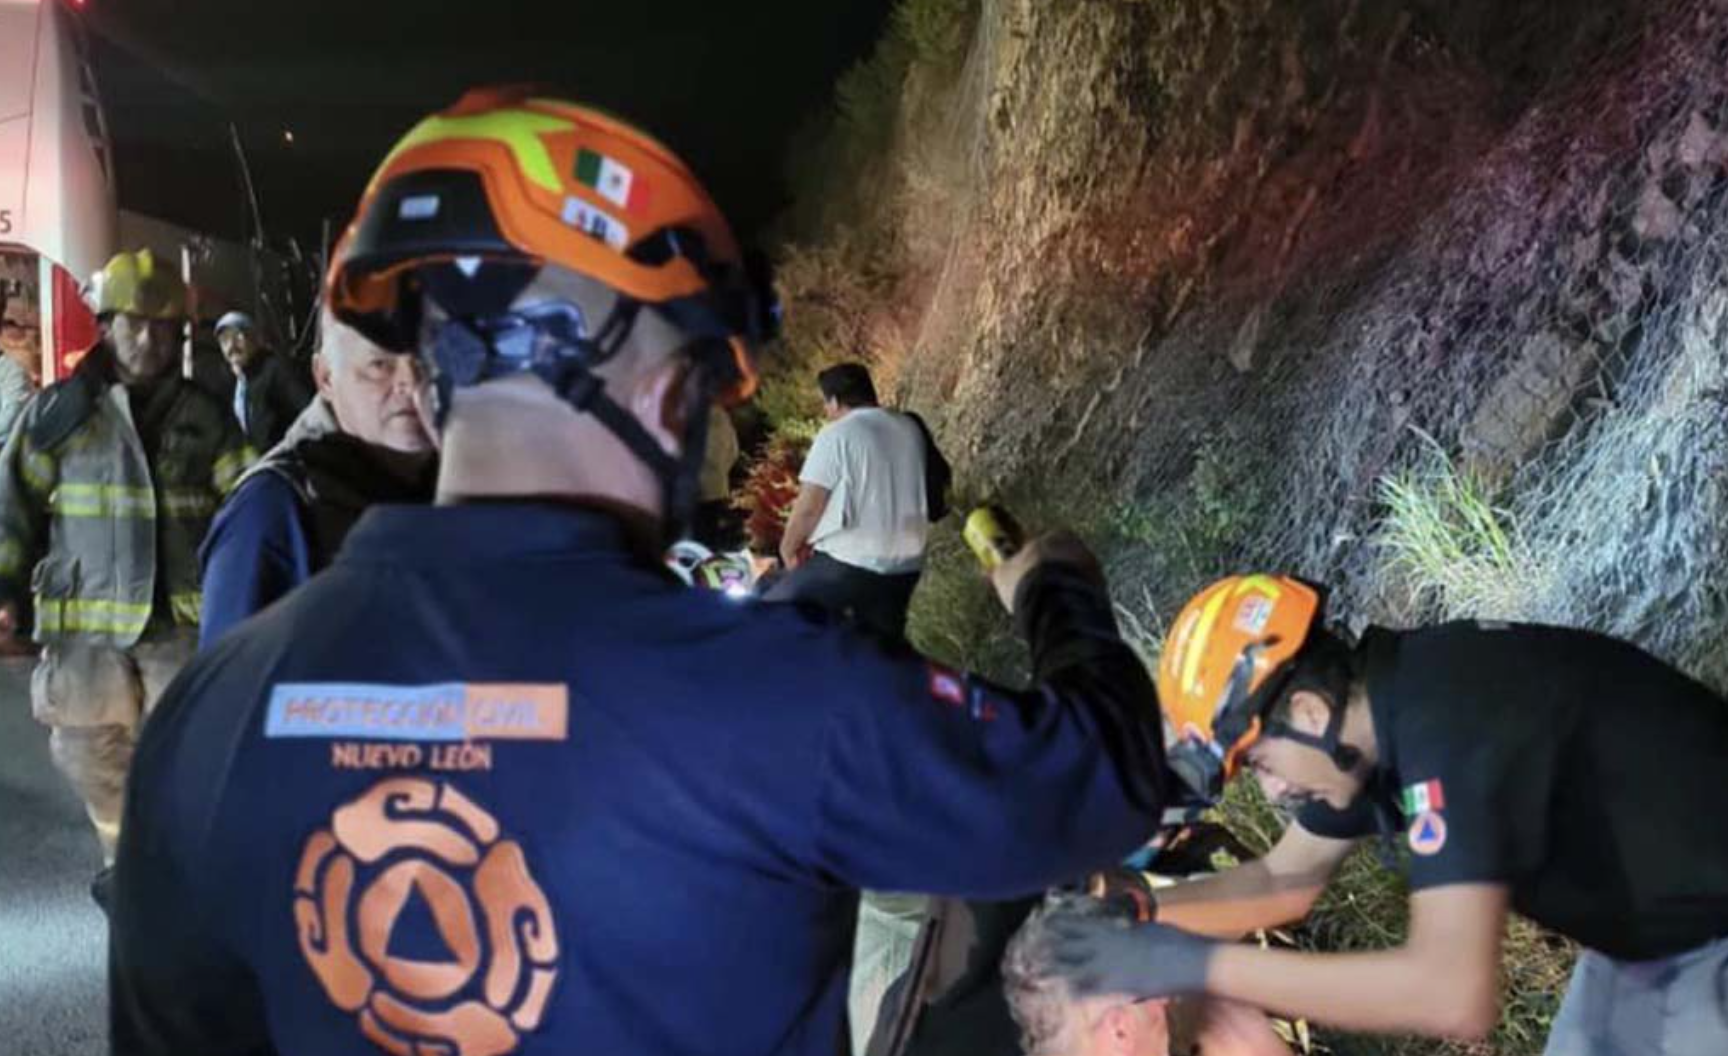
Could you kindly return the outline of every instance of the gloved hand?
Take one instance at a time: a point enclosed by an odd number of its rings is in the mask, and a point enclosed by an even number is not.
[[[1116,868],[1095,873],[1089,877],[1086,890],[1089,896],[1102,902],[1116,914],[1135,923],[1146,923],[1156,920],[1157,901],[1150,879],[1143,871],[1129,868]]]
[[[1203,992],[1208,968],[1218,942],[1168,926],[1152,923],[1130,926],[1117,919],[1086,916],[1072,916],[1050,923],[1053,959],[1057,969],[1079,997],[1118,993],[1137,998],[1165,997]]]

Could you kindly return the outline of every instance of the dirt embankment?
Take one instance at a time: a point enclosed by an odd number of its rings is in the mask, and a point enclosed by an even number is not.
[[[924,413],[956,464],[965,497],[1003,496],[1029,520],[1076,525],[1103,550],[1129,638],[1151,653],[1174,607],[1211,576],[1251,566],[1285,568],[1334,584],[1339,614],[1356,625],[1474,615],[1590,626],[1631,638],[1728,691],[1728,493],[1728,0],[899,0],[894,31],[874,59],[839,86],[839,122],[806,166],[802,207],[783,260],[789,303],[788,365],[761,401],[778,421],[806,413],[811,369],[841,357],[869,359],[897,399]],[[1539,1053],[1571,960],[1565,944],[1518,921],[1507,934],[1502,1024],[1482,1045],[1327,1037],[1335,1053],[1475,1055]],[[947,658],[1010,676],[1019,657],[961,545],[942,533],[912,613],[915,641]],[[1400,933],[1405,893],[1376,865],[1348,865],[1304,939],[1329,948],[1383,947]]]
[[[974,492],[1034,493],[1105,518],[1118,545],[1113,558],[1152,621],[1205,576],[1240,563],[1280,565],[1335,582],[1352,618],[1416,619],[1487,604],[1495,613],[1593,625],[1631,636],[1728,686],[1724,595],[1711,572],[1723,554],[1723,316],[1728,283],[1728,6],[1716,0],[1645,3],[1279,3],[1274,0],[984,0],[976,5],[921,3],[965,11],[963,43],[945,69],[913,60],[902,68],[904,100],[863,204],[844,227],[802,240],[791,307],[846,302],[850,353],[874,359],[905,401],[929,415]],[[1386,482],[1436,457],[1471,480],[1506,539],[1484,567],[1515,588],[1459,592],[1418,562],[1388,560]],[[861,296],[851,266],[867,244],[871,277]]]

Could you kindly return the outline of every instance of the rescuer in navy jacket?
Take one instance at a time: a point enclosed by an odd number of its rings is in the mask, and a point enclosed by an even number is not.
[[[320,318],[321,347],[312,360],[318,395],[295,420],[282,440],[249,469],[214,519],[200,550],[202,573],[201,649],[284,595],[328,565],[363,512],[375,504],[423,504],[431,501],[436,474],[433,440],[417,406],[426,383],[417,355],[382,350],[324,312]]]
[[[1151,835],[1166,779],[1155,697],[1146,673],[1117,635],[1097,567],[1071,538],[1036,542],[994,577],[1031,647],[1039,685],[1013,692],[884,647],[797,606],[743,606],[680,586],[657,563],[668,525],[690,504],[709,404],[748,392],[755,373],[746,352],[773,324],[768,290],[687,168],[629,125],[572,104],[477,92],[413,132],[375,179],[329,277],[334,310],[391,348],[417,341],[438,385],[442,435],[438,506],[370,510],[330,569],[202,654],[168,692],[137,749],[116,883],[111,976],[113,1042],[118,1053],[577,1053],[831,1056],[842,1048],[847,970],[859,887],[995,898],[1024,895],[1115,861]]]

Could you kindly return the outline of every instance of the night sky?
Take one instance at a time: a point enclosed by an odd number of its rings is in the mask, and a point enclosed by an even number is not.
[[[116,145],[122,205],[232,237],[240,234],[246,212],[226,131],[229,119],[239,126],[254,173],[268,230],[315,242],[322,218],[345,223],[374,164],[413,122],[479,83],[533,82],[631,118],[670,144],[691,163],[747,238],[758,233],[786,204],[785,155],[795,133],[829,104],[836,77],[870,50],[882,28],[891,0],[662,0],[657,3],[501,0],[351,0],[345,3],[260,0],[88,0],[85,10],[98,32],[95,64]]]

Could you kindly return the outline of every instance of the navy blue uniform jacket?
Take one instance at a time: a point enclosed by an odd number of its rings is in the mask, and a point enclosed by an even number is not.
[[[1104,591],[1070,568],[1047,567],[1028,579],[1016,603],[1041,685],[1013,693],[883,648],[795,606],[743,606],[683,587],[632,554],[611,518],[567,506],[529,503],[371,510],[330,569],[199,656],[172,686],[144,730],[133,766],[117,872],[111,947],[112,1030],[117,1053],[212,1053],[707,1054],[831,1056],[840,1050],[857,889],[920,890],[988,899],[1023,895],[1118,859],[1152,834],[1165,781],[1156,704],[1144,669],[1118,638]]]
[[[279,474],[260,471],[245,481],[219,510],[200,550],[203,573],[199,645],[204,649],[253,613],[260,611],[308,579],[315,570],[312,545],[304,525],[301,500],[290,483]]]

